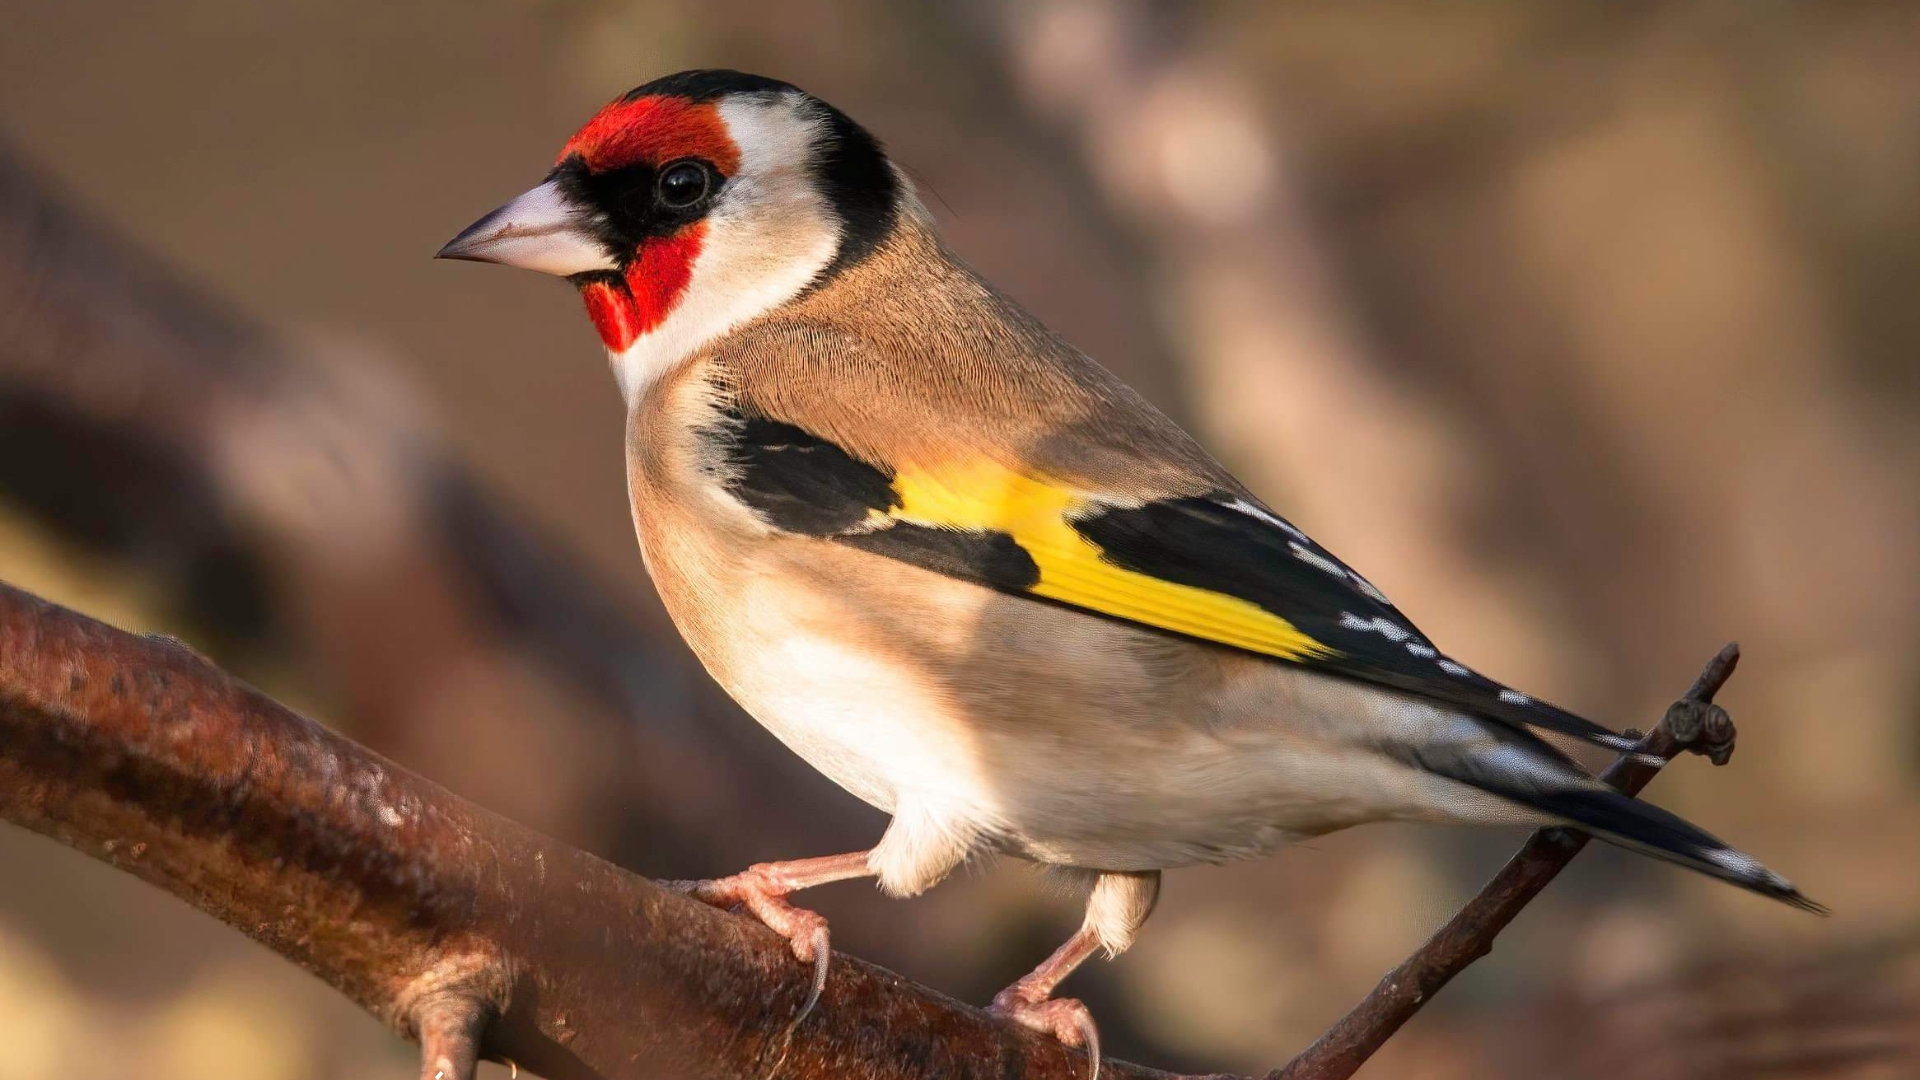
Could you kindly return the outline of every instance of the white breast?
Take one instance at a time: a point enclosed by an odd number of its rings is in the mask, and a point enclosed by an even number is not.
[[[754,614],[738,622],[723,665],[727,687],[748,712],[816,769],[863,800],[892,813],[907,801],[927,810],[935,806],[974,820],[994,817],[992,792],[979,771],[981,756],[968,727],[954,716],[955,702],[924,678],[921,666],[894,662],[863,635],[836,633],[831,624],[839,618],[812,597],[800,595],[801,586],[762,579],[753,583],[738,610]],[[860,613],[846,613],[847,620],[859,620]]]

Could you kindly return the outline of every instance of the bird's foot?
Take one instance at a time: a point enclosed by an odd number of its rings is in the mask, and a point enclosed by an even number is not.
[[[790,904],[785,897],[811,883],[795,881],[780,863],[763,863],[749,867],[746,871],[723,878],[705,880],[664,882],[663,886],[724,910],[743,910],[789,941],[793,954],[804,964],[813,965],[813,977],[808,995],[794,1023],[804,1019],[819,1000],[826,983],[831,953],[828,923],[822,915]]]
[[[989,1008],[990,1013],[1053,1037],[1068,1047],[1085,1049],[1091,1063],[1091,1080],[1098,1080],[1101,1062],[1099,1035],[1089,1010],[1077,999],[1048,997],[1045,993],[1016,983],[995,996]]]

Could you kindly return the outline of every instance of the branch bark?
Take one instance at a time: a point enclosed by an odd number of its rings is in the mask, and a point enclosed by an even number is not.
[[[424,1048],[422,1077],[467,1080],[474,1059],[508,1060],[553,1080],[743,1078],[1084,1077],[1080,1054],[857,960],[837,956],[824,997],[804,1025],[793,1025],[810,981],[784,942],[753,922],[721,913],[480,808],[294,714],[171,641],[122,632],[0,585],[0,815],[146,880],[235,927],[310,971]],[[1138,1080],[1165,1075],[1114,1062],[1105,1075]]]
[[[853,958],[836,957],[825,995],[805,1024],[794,1024],[809,982],[782,940],[750,921],[721,913],[475,806],[284,708],[167,638],[132,636],[0,584],[0,815],[155,884],[298,963],[423,1047],[422,1080],[469,1080],[476,1059],[511,1060],[553,1080],[769,1076],[854,1078],[1079,1077],[1086,1067],[1078,1053]],[[1267,1080],[1339,1080],[1351,1074],[1444,984],[1491,948],[1494,937],[1586,845],[1587,837],[1551,828],[1537,833],[1482,893],[1315,1044]],[[1735,738],[1730,718],[1710,701],[1738,660],[1728,645],[1634,753],[1617,760],[1604,779],[1632,794],[1673,754],[1694,749],[1724,763]],[[1133,1080],[1167,1075],[1116,1061],[1104,1075]]]

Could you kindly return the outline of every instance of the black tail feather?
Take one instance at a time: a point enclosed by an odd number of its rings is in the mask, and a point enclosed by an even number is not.
[[[1826,915],[1829,909],[1803,895],[1790,881],[1671,812],[1605,787],[1584,787],[1537,793],[1530,804],[1606,841],[1695,870],[1809,912]]]
[[[1673,813],[1600,784],[1563,753],[1528,732],[1489,721],[1465,720],[1445,739],[1395,748],[1396,756],[1421,769],[1516,802],[1611,843],[1680,865],[1812,913],[1826,914],[1828,909],[1804,896],[1790,881]]]

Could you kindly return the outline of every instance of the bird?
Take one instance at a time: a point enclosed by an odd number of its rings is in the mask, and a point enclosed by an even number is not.
[[[706,903],[743,909],[783,936],[814,974],[803,1017],[825,984],[831,940],[825,919],[789,900],[795,891],[865,877],[894,898],[920,895],[970,860],[1004,853],[1046,866],[1088,890],[1083,923],[1057,951],[993,998],[991,1012],[1086,1050],[1098,1076],[1098,1030],[1084,1004],[1055,991],[1089,957],[1126,951],[1157,904],[1163,870],[1254,858],[1354,825],[1383,821],[1569,826],[1807,910],[1821,910],[1786,879],[1678,816],[1604,786],[1542,732],[1633,753],[1637,741],[1478,673],[1441,651],[1380,590],[1256,496],[1172,420],[981,277],[945,244],[909,178],[872,134],[840,110],[782,80],[709,68],[659,77],[609,102],[567,140],[544,180],[459,233],[437,255],[544,271],[577,287],[627,405],[626,464],[632,514],[643,559],[667,612],[709,673],[758,722],[818,771],[891,817],[871,850],[755,865],[731,876],[676,885]]]

